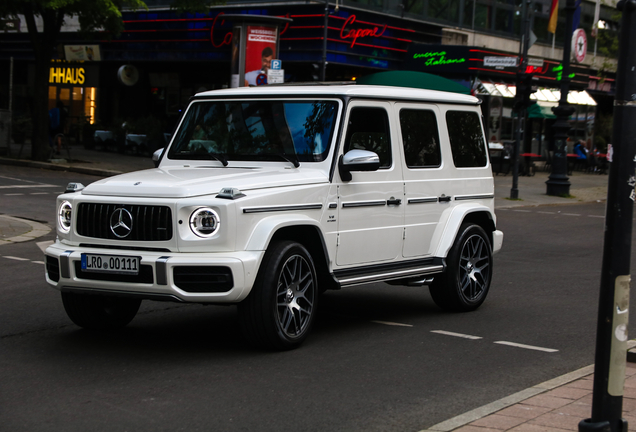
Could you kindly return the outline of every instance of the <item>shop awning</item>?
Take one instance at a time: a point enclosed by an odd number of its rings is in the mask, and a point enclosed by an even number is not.
[[[554,103],[544,102],[539,101],[535,104],[529,106],[527,110],[528,114],[528,118],[535,119],[555,119],[556,117],[552,111],[552,107],[558,105]]]
[[[384,85],[425,89],[466,94],[471,94],[468,88],[449,79],[435,75],[422,72],[410,71],[387,71],[369,75],[359,78],[356,82],[360,84],[371,85]]]

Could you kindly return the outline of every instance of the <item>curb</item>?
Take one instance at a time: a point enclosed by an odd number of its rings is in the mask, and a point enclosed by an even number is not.
[[[0,165],[5,165],[22,166],[43,169],[74,172],[91,175],[107,177],[123,173],[120,171],[95,168],[79,167],[70,165],[35,161],[20,159],[13,159],[2,157],[0,157]]]
[[[51,228],[46,225],[33,221],[4,215],[0,215],[0,219],[1,218],[7,219],[27,224],[31,227],[31,230],[23,234],[9,238],[5,239],[0,239],[0,245],[10,244],[34,240],[47,234],[51,231]]]
[[[514,405],[539,394],[549,391],[592,374],[594,373],[594,366],[593,364],[574,371],[536,385],[475,409],[442,422],[420,431],[421,432],[449,432],[459,428],[510,406]],[[635,362],[636,358],[636,353],[633,353],[634,358],[629,356],[630,350],[636,348],[636,340],[631,340],[627,342],[627,355],[628,362]]]

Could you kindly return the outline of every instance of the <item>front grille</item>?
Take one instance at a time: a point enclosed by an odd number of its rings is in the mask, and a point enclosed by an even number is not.
[[[173,234],[171,208],[164,206],[134,205],[102,204],[98,203],[81,203],[77,210],[77,231],[79,235],[87,237],[127,241],[166,241],[171,239]],[[111,227],[111,217],[115,223],[118,216],[112,216],[116,209],[124,209],[132,215],[132,226],[130,232],[124,236],[119,232],[120,237],[116,236]]]
[[[233,279],[231,270],[227,267],[221,266],[175,266],[173,270],[174,281],[175,285],[184,291],[194,293],[217,293],[229,291],[233,286]]]
[[[117,282],[134,283],[152,284],[154,280],[153,275],[153,269],[151,265],[141,265],[138,275],[102,273],[86,271],[82,270],[80,261],[75,261],[74,264],[77,278],[82,279]]]
[[[46,270],[49,278],[54,282],[58,282],[60,278],[60,274],[59,261],[57,258],[46,255]]]

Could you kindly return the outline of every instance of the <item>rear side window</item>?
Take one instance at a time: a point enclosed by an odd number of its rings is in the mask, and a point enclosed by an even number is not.
[[[434,112],[429,110],[407,109],[401,109],[399,115],[401,132],[405,156],[405,161],[408,168],[414,168],[437,167],[441,166],[441,156],[439,140],[438,126]]]
[[[487,157],[480,119],[477,113],[464,111],[447,111],[446,118],[452,153],[455,166],[459,168],[476,167],[483,167],[487,165]]]
[[[390,168],[392,164],[391,152],[390,133],[388,115],[385,109],[372,107],[354,107],[351,111],[349,115],[348,125],[344,148],[345,153],[350,150],[357,149],[366,150],[374,152],[379,156],[380,162],[380,168]]]

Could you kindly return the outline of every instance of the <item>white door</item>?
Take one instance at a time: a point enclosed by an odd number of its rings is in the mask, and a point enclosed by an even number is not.
[[[391,117],[392,104],[385,102],[355,101],[348,105],[344,140],[340,148],[340,155],[354,149],[372,150],[380,156],[380,170],[369,172],[352,172],[352,181],[342,181],[336,171],[335,179],[338,183],[338,243],[336,261],[338,266],[384,262],[399,259],[402,253],[404,207],[403,203],[404,189],[396,129]]]

